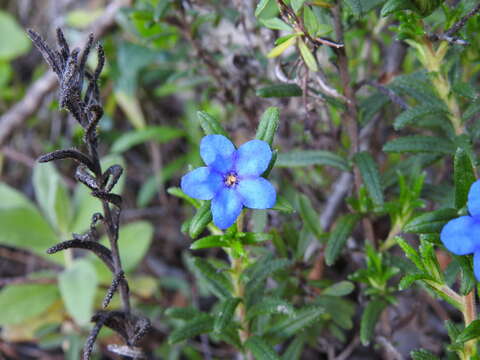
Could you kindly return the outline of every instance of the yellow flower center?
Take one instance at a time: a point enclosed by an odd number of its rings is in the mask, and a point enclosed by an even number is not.
[[[238,182],[238,178],[236,174],[232,173],[231,173],[226,176],[224,181],[227,186],[230,187],[231,187],[237,184]]]

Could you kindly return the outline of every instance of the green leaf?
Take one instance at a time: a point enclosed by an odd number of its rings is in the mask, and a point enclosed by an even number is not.
[[[398,244],[406,254],[407,258],[413,262],[419,270],[425,270],[425,268],[421,259],[421,258],[415,249],[410,245],[402,238],[400,237],[396,237],[396,238]]]
[[[446,0],[412,0],[413,2],[416,6],[420,14],[425,17],[429,15]]]
[[[201,249],[219,247],[223,247],[228,245],[228,242],[226,240],[224,235],[210,235],[197,240],[191,244],[190,249],[193,250],[197,250]]]
[[[366,306],[362,314],[360,330],[360,338],[363,345],[366,346],[369,344],[374,334],[375,326],[377,323],[383,310],[387,307],[387,303],[383,300],[376,299],[378,300],[371,300]]]
[[[124,271],[129,272],[134,270],[145,256],[150,246],[153,236],[153,227],[148,221],[138,221],[120,226],[119,237],[120,255]]]
[[[171,307],[165,310],[165,315],[171,318],[185,320],[189,320],[201,314],[201,312],[195,308],[193,307]]]
[[[278,128],[280,119],[279,116],[279,111],[277,107],[269,107],[263,114],[260,120],[257,130],[256,135],[256,139],[262,140],[266,142],[271,146],[272,146],[274,136]]]
[[[169,336],[168,341],[171,344],[175,344],[184,340],[189,339],[204,333],[210,333],[213,329],[214,320],[213,317],[207,314],[200,314],[184,324],[184,325],[174,330]]]
[[[408,289],[414,282],[422,280],[433,280],[431,277],[426,274],[422,273],[416,273],[412,274],[408,274],[404,277],[403,277],[398,286],[399,290],[402,291]]]
[[[277,323],[267,330],[267,333],[276,337],[283,337],[285,338],[297,334],[304,329],[312,325],[319,320],[322,314],[324,314],[324,310],[322,307],[313,306],[309,307],[305,307],[301,309],[297,310],[295,315],[291,317],[287,317],[277,322]]]
[[[210,201],[205,201],[197,211],[190,223],[189,232],[190,238],[194,239],[200,235],[207,226],[212,220],[212,214],[210,208]]]
[[[185,200],[196,208],[199,208],[201,205],[200,201],[196,199],[192,198],[184,193],[179,187],[171,187],[166,190],[169,194],[182,199]]]
[[[328,240],[325,252],[325,261],[328,266],[333,265],[343,248],[347,240],[354,228],[360,218],[360,216],[356,214],[348,214],[341,217],[336,224],[328,239]]]
[[[413,135],[415,136],[407,136],[395,139],[389,142],[383,147],[383,151],[388,152],[412,152],[417,153],[426,152],[448,154],[452,154],[456,149],[452,142],[449,141],[442,138],[431,136]]]
[[[416,6],[409,0],[388,0],[384,5],[381,11],[381,17],[385,17],[395,12],[402,10],[406,10],[411,9],[415,10]]]
[[[354,284],[348,281],[341,281],[339,282],[326,288],[322,291],[322,295],[327,296],[334,296],[338,297],[347,295],[351,293],[354,289]]]
[[[345,0],[345,2],[351,10],[353,14],[357,17],[362,16],[376,7],[380,5],[385,1],[383,0]]]
[[[471,186],[476,179],[472,162],[467,152],[463,148],[458,148],[454,160],[454,172],[455,194],[455,207],[459,209],[463,208],[467,204],[468,194]]]
[[[59,241],[57,236],[48,223],[36,209],[32,207],[17,207],[19,208],[0,209],[0,241],[1,244],[17,247],[33,252],[44,257],[48,257],[48,259],[63,263],[63,255],[53,256],[47,255],[45,251]]]
[[[56,169],[52,163],[39,163],[34,167],[33,174],[33,183],[37,202],[41,208],[44,215],[49,221],[53,228],[66,236],[69,230],[73,215],[72,211],[73,207],[70,201],[67,189]]]
[[[466,342],[480,337],[480,320],[474,320],[463,330],[460,333],[457,337],[456,340],[457,343],[464,343]]]
[[[256,95],[260,97],[267,98],[272,98],[293,97],[297,97],[302,96],[302,89],[298,85],[294,84],[276,84],[267,86],[260,88],[256,90]]]
[[[274,210],[282,212],[289,214],[295,212],[295,208],[291,205],[285,197],[281,195],[280,194],[277,198],[276,202],[272,210]]]
[[[59,287],[63,301],[68,312],[73,318],[78,325],[83,326],[89,323],[93,313],[93,308],[98,281],[97,273],[93,265],[87,259],[81,259],[76,261],[59,275]]]
[[[279,356],[276,353],[272,347],[266,343],[263,339],[258,336],[250,336],[244,345],[254,356],[256,360],[280,360]]]
[[[315,210],[314,210],[310,200],[307,196],[303,194],[299,194],[298,198],[299,210],[302,219],[305,224],[310,232],[315,235],[319,240],[323,233],[319,220],[319,216]]]
[[[227,133],[217,119],[216,119],[207,113],[203,111],[198,111],[197,114],[198,119],[201,127],[206,135],[214,134],[218,134],[223,135],[228,138],[229,138],[228,134]]]
[[[288,345],[288,347],[282,356],[282,360],[299,360],[301,356],[301,355],[306,341],[304,333],[296,336],[292,342]]]
[[[27,53],[31,47],[31,43],[21,26],[16,21],[12,15],[4,11],[0,11],[0,33],[5,35],[0,37],[0,61],[5,61],[7,62]]]
[[[359,169],[365,185],[369,194],[376,205],[383,205],[384,201],[381,182],[379,172],[376,164],[374,160],[370,154],[366,152],[360,152],[354,155],[354,160],[357,165]]]
[[[274,58],[279,56],[297,41],[298,35],[294,34],[296,35],[289,38],[289,39],[283,42],[272,49],[267,55],[268,58]]]
[[[274,259],[272,260],[262,260],[255,264],[247,268],[247,269],[242,275],[246,282],[246,291],[252,291],[262,284],[265,279],[269,276],[280,270],[284,269],[290,266],[293,263],[287,259]]]
[[[420,350],[415,350],[411,351],[410,355],[412,358],[412,360],[438,360],[440,359],[429,351],[422,349],[418,349]]]
[[[0,307],[2,310],[2,314],[0,317],[0,326],[19,324],[29,319],[39,315],[46,311],[53,303],[59,299],[59,295],[56,285],[50,284],[23,284],[21,285],[9,285],[0,290]]]
[[[148,141],[153,141],[159,143],[166,143],[170,141],[181,137],[185,135],[184,131],[177,128],[166,126],[150,126],[137,130],[131,130],[123,134],[113,143],[111,151],[117,153],[122,153],[137,145],[142,144]]]
[[[311,51],[302,39],[300,37],[298,44],[299,49],[303,59],[308,67],[311,71],[316,72],[318,71],[318,67],[317,62],[314,56]]]
[[[260,0],[255,10],[255,15],[257,18],[261,16],[263,12],[267,12],[269,7],[273,5],[271,4],[276,4],[276,1],[274,0]]]
[[[228,299],[233,291],[232,286],[230,281],[227,277],[224,272],[219,272],[216,268],[207,261],[203,259],[199,258],[194,258],[192,263],[196,271],[197,275],[204,279],[210,291],[216,296],[221,299]]]
[[[223,331],[233,320],[235,312],[236,307],[238,306],[242,299],[230,297],[221,303],[218,313],[215,318],[214,325],[214,332],[218,333]]]
[[[316,36],[319,29],[319,25],[318,20],[315,14],[308,5],[303,8],[304,22],[305,26],[309,34],[314,37]]]
[[[293,316],[295,314],[295,310],[293,306],[288,302],[284,300],[279,298],[269,297],[265,297],[251,307],[247,309],[247,319],[250,320],[260,315],[280,314],[281,315]]]
[[[271,19],[266,19],[260,20],[260,23],[266,27],[270,29],[276,30],[293,31],[292,27],[280,19],[278,18],[269,18]]]
[[[434,115],[440,117],[444,116],[448,114],[448,110],[443,106],[438,106],[426,103],[428,104],[423,104],[412,107],[404,111],[396,118],[394,122],[394,126],[395,130],[400,130],[408,125],[415,124],[415,122],[427,116]]]
[[[306,0],[290,0],[290,5],[296,14],[300,9],[301,9]]]
[[[405,225],[403,230],[406,232],[415,233],[419,233],[423,234],[428,233],[439,233],[443,227],[447,222],[453,218],[458,216],[457,210],[449,208],[445,208],[422,214],[414,218]]]
[[[289,152],[279,154],[276,164],[277,167],[299,167],[315,165],[325,165],[334,167],[343,171],[350,171],[348,163],[345,159],[338,155],[328,151],[316,150],[294,150]]]
[[[248,245],[253,245],[261,243],[266,241],[270,241],[273,239],[273,235],[272,235],[268,233],[262,233],[258,232],[256,233],[252,232],[248,232],[246,233],[242,233],[242,237],[240,238],[243,244]]]

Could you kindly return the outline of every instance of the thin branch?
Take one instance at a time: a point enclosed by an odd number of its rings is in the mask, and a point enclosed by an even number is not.
[[[357,84],[357,90],[361,88],[364,85],[368,85],[374,87],[378,90],[383,94],[390,98],[391,101],[396,104],[400,106],[403,110],[407,110],[409,107],[407,103],[398,95],[391,89],[378,83],[378,82],[368,80],[364,80]]]
[[[25,122],[28,118],[34,114],[41,105],[46,96],[57,87],[57,78],[55,74],[50,71],[37,80],[27,91],[23,99],[17,103],[8,111],[0,117],[0,148],[4,145],[14,131]],[[130,5],[133,0],[118,0],[111,3],[105,10],[103,15],[87,30],[87,34],[94,32],[99,37],[103,36],[111,27],[115,22],[115,18],[117,13],[120,8]],[[87,36],[79,43],[82,45],[88,41],[88,36]]]
[[[462,29],[470,18],[477,14],[480,10],[480,3],[479,3],[449,29],[443,34],[448,37],[453,37],[456,33]]]

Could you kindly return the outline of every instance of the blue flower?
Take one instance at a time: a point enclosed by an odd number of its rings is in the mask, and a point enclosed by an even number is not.
[[[457,255],[463,255],[474,254],[474,269],[475,277],[480,281],[480,180],[477,180],[471,187],[469,191],[467,204],[470,216],[462,216],[449,221],[443,228],[440,235],[440,239],[449,251]]]
[[[272,157],[271,149],[266,142],[259,140],[252,140],[245,143],[236,150],[232,142],[222,135],[207,135],[202,140],[200,146],[200,155],[207,166],[198,168],[184,175],[181,180],[181,187],[184,192],[191,197],[203,200],[212,200],[211,207],[214,224],[220,228],[225,229],[231,226],[240,214],[244,206],[255,209],[266,209],[274,206],[276,199],[276,192],[271,183],[261,176],[268,166]]]

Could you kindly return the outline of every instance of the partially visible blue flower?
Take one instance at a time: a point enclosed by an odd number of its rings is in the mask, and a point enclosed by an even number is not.
[[[474,270],[475,276],[480,282],[480,180],[478,180],[470,187],[467,204],[470,216],[462,216],[449,221],[443,228],[440,235],[440,239],[449,251],[457,255],[463,255],[474,254]]]
[[[271,149],[266,142],[259,140],[252,140],[245,143],[236,150],[232,142],[222,135],[207,135],[202,140],[200,146],[200,155],[207,166],[198,168],[184,175],[181,180],[181,187],[184,192],[191,197],[203,200],[212,200],[211,207],[214,224],[222,229],[226,229],[234,223],[244,207],[256,209],[266,209],[274,206],[276,199],[276,192],[271,183],[261,176],[268,166],[272,157]]]

